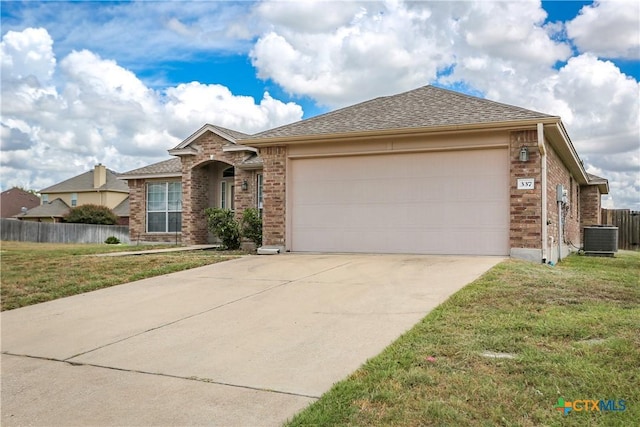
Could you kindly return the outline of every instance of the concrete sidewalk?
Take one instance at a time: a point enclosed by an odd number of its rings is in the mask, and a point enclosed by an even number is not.
[[[2,313],[2,425],[280,425],[384,348],[446,298],[502,260],[492,257],[448,257],[405,255],[286,255],[266,257],[250,256]]]
[[[128,256],[159,253],[176,252],[192,251],[201,250],[210,250],[215,249],[219,247],[219,245],[192,245],[188,246],[177,246],[169,248],[159,249],[154,249],[135,251],[112,252],[100,254],[88,255],[89,256],[114,257],[123,256]]]

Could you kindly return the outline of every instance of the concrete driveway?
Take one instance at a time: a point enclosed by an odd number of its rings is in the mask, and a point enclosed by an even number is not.
[[[495,257],[479,257],[395,255],[315,255],[289,254],[273,256],[250,256],[218,264],[149,279],[6,312],[1,315],[2,343],[2,425],[252,425],[279,425],[382,350],[444,300],[503,259]]]

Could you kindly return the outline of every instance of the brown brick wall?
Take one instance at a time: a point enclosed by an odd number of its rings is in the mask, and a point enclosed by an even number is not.
[[[547,201],[548,219],[550,223],[548,229],[548,236],[553,237],[555,247],[558,243],[558,223],[557,190],[557,185],[561,184],[568,190],[569,204],[566,214],[565,233],[563,239],[579,247],[580,239],[580,235],[579,226],[580,222],[579,215],[580,189],[575,180],[571,180],[571,175],[558,156],[553,148],[547,143]]]
[[[223,146],[230,144],[227,140],[211,132],[207,132],[191,143],[190,147],[197,150],[197,155],[182,156],[183,190],[183,232],[185,244],[206,244],[209,240],[205,210],[206,208],[219,206],[218,193],[219,174],[225,169],[226,165],[235,166],[239,165],[249,153],[243,151],[223,152]],[[242,170],[236,166],[234,179],[235,191],[234,199],[236,218],[240,219],[245,208],[256,206],[255,191],[255,172]],[[247,191],[242,190],[242,182],[246,179],[249,186]]]
[[[583,227],[593,225],[597,225],[602,224],[601,209],[601,195],[597,186],[593,185],[585,185],[580,187],[580,241],[583,242]]]
[[[537,146],[537,130],[524,130],[522,131],[514,131],[510,133],[510,240],[511,248],[540,248],[542,228],[541,219],[541,202],[542,198],[541,183],[541,158]],[[517,190],[517,178],[535,178],[534,190]],[[526,163],[519,160],[519,155],[521,148],[527,146],[529,153],[529,159]]]
[[[186,244],[206,244],[210,241],[205,212],[206,208],[219,206],[219,181],[222,171],[228,166],[238,166],[249,153],[243,151],[223,152],[223,146],[231,144],[227,140],[211,132],[207,132],[189,145],[197,151],[195,155],[181,155],[182,169],[182,230],[178,239]],[[175,233],[145,233],[146,195],[146,180],[131,180],[129,184],[131,193],[130,198],[130,235],[132,241],[175,242]],[[236,167],[234,180],[235,188],[235,204],[236,216],[240,218],[245,207],[256,207],[256,171],[245,171]],[[249,187],[246,191],[242,190],[242,182],[246,179]]]
[[[260,154],[263,160],[263,169],[264,173],[263,182],[263,195],[264,199],[263,216],[263,245],[285,246],[286,196],[286,160],[287,148],[283,146],[277,146],[275,147],[267,147],[260,149]]]

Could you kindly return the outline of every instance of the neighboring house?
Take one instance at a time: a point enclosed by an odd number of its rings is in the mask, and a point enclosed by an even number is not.
[[[26,210],[36,207],[40,205],[40,198],[36,195],[16,187],[4,191],[0,195],[0,218],[11,218],[23,212],[23,209]]]
[[[113,210],[117,208],[122,219],[121,222],[126,222],[129,215],[126,201],[129,195],[129,189],[126,183],[118,179],[116,173],[108,169],[103,164],[97,164],[94,169],[44,189],[40,191],[43,206],[30,210],[25,214],[17,215],[18,218],[27,220],[50,221],[54,218],[60,219],[73,207],[89,204],[105,206]]]
[[[57,223],[62,222],[65,215],[69,212],[70,208],[62,199],[56,197],[56,199],[38,206],[16,216],[21,220],[43,222],[50,222]]]
[[[375,99],[250,136],[214,125],[205,125],[169,152],[177,158],[119,175],[129,181],[131,210],[130,229],[133,240],[171,241],[179,231],[183,244],[206,244],[209,239],[204,211],[208,206],[234,209],[238,218],[246,207],[260,207],[263,217],[263,247],[291,251],[505,255],[546,262],[557,260],[559,247],[565,255],[572,245],[580,246],[582,226],[600,223],[600,195],[608,193],[608,180],[587,174],[560,118],[427,85],[405,93]],[[559,184],[566,191],[558,196]]]

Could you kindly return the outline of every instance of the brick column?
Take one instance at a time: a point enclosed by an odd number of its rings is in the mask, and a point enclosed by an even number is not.
[[[278,146],[274,147],[267,147],[260,149],[260,154],[263,160],[263,246],[285,246],[286,226],[286,155],[287,149],[283,146]]]
[[[207,170],[201,167],[191,168],[191,161],[183,161],[182,198],[182,241],[186,244],[204,244],[208,243],[208,234],[206,216],[204,212],[208,204],[208,177]]]
[[[145,232],[146,193],[145,180],[136,179],[134,180],[128,180],[129,190],[129,203],[130,207],[129,226],[130,242],[133,244],[139,240],[143,240],[142,236]]]
[[[510,242],[511,248],[541,249],[542,226],[541,221],[542,210],[541,169],[541,157],[537,147],[537,130],[525,130],[523,131],[510,132]],[[517,178],[535,178],[534,190],[517,190]],[[519,153],[522,147],[528,147],[529,159],[526,163],[519,160]]]

